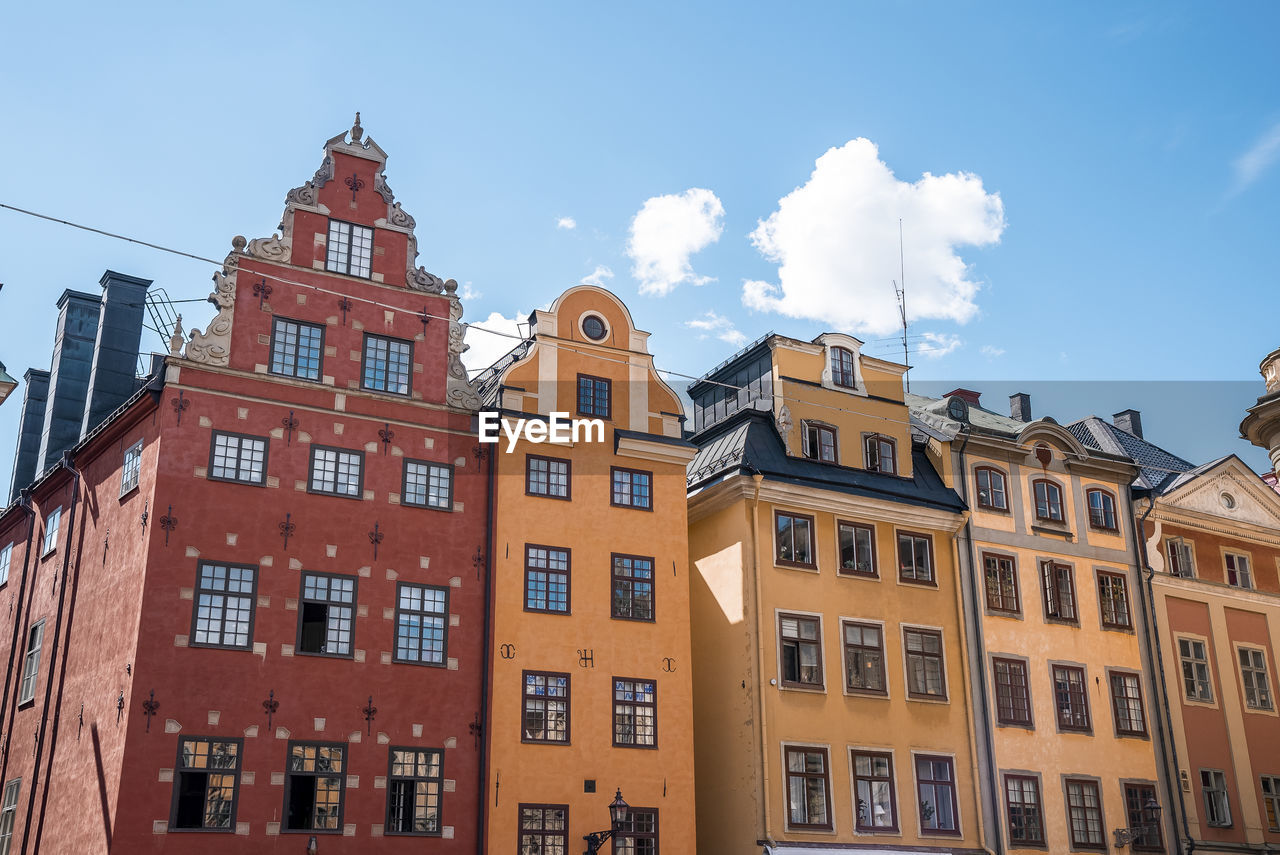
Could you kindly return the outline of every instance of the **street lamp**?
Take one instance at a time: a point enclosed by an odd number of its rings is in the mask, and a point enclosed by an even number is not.
[[[1158,833],[1161,810],[1159,803],[1153,797],[1149,797],[1143,805],[1141,813],[1142,823],[1135,827],[1113,830],[1116,848],[1122,848],[1143,837],[1149,833]]]
[[[586,844],[586,849],[584,855],[595,855],[603,845],[609,839],[617,832],[624,821],[629,811],[629,806],[621,796],[620,788],[618,788],[614,799],[609,806],[611,825],[609,830],[589,833],[583,837]]]

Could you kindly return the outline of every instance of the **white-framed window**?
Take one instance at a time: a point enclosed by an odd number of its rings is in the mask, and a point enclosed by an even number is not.
[[[336,448],[312,445],[311,468],[309,487],[309,492],[357,498],[362,498],[362,477],[363,453]]]
[[[0,855],[9,855],[11,848],[13,830],[15,823],[17,803],[20,791],[21,779],[17,778],[5,783],[2,806],[0,806]]]
[[[1238,655],[1246,704],[1250,709],[1267,710],[1274,709],[1265,654],[1261,649],[1240,647],[1238,651]]]
[[[11,542],[0,549],[0,585],[6,584],[9,576],[10,570],[13,544]]]
[[[1171,575],[1187,578],[1195,578],[1195,567],[1194,554],[1190,543],[1180,537],[1168,537],[1166,541],[1166,550],[1169,562],[1169,571]]]
[[[1206,821],[1207,825],[1215,827],[1229,827],[1232,823],[1229,806],[1229,801],[1225,773],[1219,770],[1201,769],[1200,773]]]
[[[1205,642],[1198,639],[1178,638],[1179,655],[1186,699],[1192,701],[1213,702],[1212,686]]]
[[[395,639],[396,649],[393,661],[400,662],[441,666],[446,665],[448,609],[448,589],[444,587],[398,583]]]
[[[803,425],[802,444],[802,454],[807,458],[827,462],[838,462],[837,439],[837,433],[834,427],[819,422],[805,421]]]
[[[343,221],[330,219],[327,247],[326,270],[366,278],[370,278],[370,267],[373,245],[373,229]]]
[[[1248,556],[1236,553],[1224,553],[1224,561],[1226,569],[1227,582],[1229,585],[1245,589],[1253,588]]]
[[[125,451],[123,458],[120,495],[123,496],[138,487],[139,481],[143,441],[139,440]]]
[[[405,463],[402,504],[445,510],[451,509],[452,504],[452,485],[453,467],[449,465],[407,459]]]
[[[44,620],[42,619],[32,626],[29,631],[19,695],[19,705],[28,703],[34,700],[40,663],[44,630]]]
[[[62,512],[62,507],[58,506],[46,517],[46,524],[45,533],[42,546],[42,557],[51,553],[56,548],[60,527],[60,523]]]
[[[364,351],[362,365],[362,388],[402,395],[409,395],[411,390],[413,344],[409,341],[366,333],[364,341]]]
[[[268,449],[267,438],[216,431],[213,434],[209,472],[210,479],[257,485],[265,484],[265,471]]]

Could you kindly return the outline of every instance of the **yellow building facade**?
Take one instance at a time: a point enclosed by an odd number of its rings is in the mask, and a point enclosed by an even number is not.
[[[943,444],[925,445],[911,426],[902,385],[903,366],[861,355],[861,341],[829,333],[809,342],[774,335],[759,340],[691,386],[698,457],[689,465],[689,553],[692,572],[698,852],[715,853],[887,850],[906,847],[913,852],[981,852],[978,775],[971,731],[967,644],[955,571],[955,535],[964,522],[963,505],[938,472],[950,465]]]
[[[694,852],[693,733],[685,467],[695,449],[681,437],[683,419],[680,399],[655,373],[645,332],[637,329],[626,306],[604,289],[581,285],[562,294],[549,309],[532,313],[530,337],[476,380],[490,412],[500,414],[505,429],[488,449],[494,460],[493,493],[490,705],[485,726],[489,748],[486,807],[487,851],[545,855],[582,852],[584,836],[611,828],[609,808],[619,790],[630,809],[612,843],[615,852]],[[557,438],[556,414],[599,424]],[[514,441],[507,434],[525,425]]]
[[[1159,786],[1154,741],[1159,738],[1159,699],[1142,627],[1136,538],[1128,503],[1128,487],[1138,470],[1126,456],[1088,447],[1070,430],[1049,418],[1031,421],[1029,397],[1014,396],[1009,417],[981,408],[979,394],[961,388],[938,400],[909,395],[916,421],[934,440],[948,444],[953,463],[953,484],[971,510],[958,544],[959,571],[964,591],[982,771],[983,801],[992,848],[1002,851],[1110,851],[1117,846],[1115,829],[1146,828],[1152,804],[1165,805]],[[1164,851],[1167,831],[1153,828],[1126,844],[1136,851]]]

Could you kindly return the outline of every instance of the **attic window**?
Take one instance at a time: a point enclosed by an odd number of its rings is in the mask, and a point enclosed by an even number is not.
[[[370,279],[370,262],[373,244],[373,232],[370,228],[330,219],[327,249],[326,270]]]
[[[593,341],[601,341],[605,339],[608,333],[607,327],[604,321],[599,315],[593,314],[588,314],[582,320],[582,330],[584,335],[589,339]]]
[[[831,359],[831,373],[833,385],[851,389],[855,388],[855,376],[853,355],[851,351],[842,347],[834,347],[830,349]]]

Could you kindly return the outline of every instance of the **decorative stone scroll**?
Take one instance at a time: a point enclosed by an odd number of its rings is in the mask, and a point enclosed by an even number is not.
[[[469,347],[464,340],[466,325],[460,322],[464,311],[460,301],[456,296],[457,282],[451,279],[444,283],[450,302],[450,319],[448,339],[448,368],[446,401],[449,405],[465,409],[476,410],[482,405],[479,396],[469,381],[466,369],[461,360],[461,356]]]
[[[184,355],[187,360],[218,366],[226,366],[228,362],[236,292],[236,277],[238,270],[238,254],[244,250],[246,240],[238,235],[233,241],[233,252],[224,259],[222,271],[213,275],[215,289],[207,300],[218,308],[218,312],[204,332],[192,328]]]

